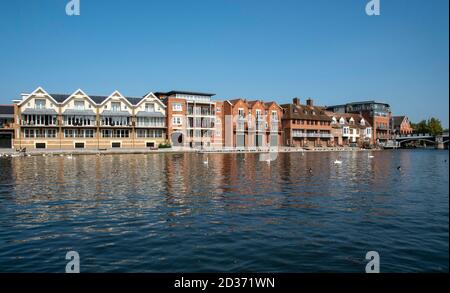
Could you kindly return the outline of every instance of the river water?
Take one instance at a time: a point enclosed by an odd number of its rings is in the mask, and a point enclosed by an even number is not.
[[[379,252],[382,272],[449,272],[449,180],[448,151],[424,150],[376,151],[370,159],[367,152],[284,153],[270,163],[260,161],[259,154],[210,154],[205,165],[205,155],[187,154],[109,155],[104,156],[38,157],[0,158],[0,272],[65,272],[66,252],[74,250],[80,254],[81,272],[364,272],[366,263],[365,256],[368,251]],[[339,158],[341,165],[332,163]]]

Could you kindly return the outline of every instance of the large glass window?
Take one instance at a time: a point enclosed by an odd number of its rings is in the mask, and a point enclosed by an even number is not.
[[[38,109],[45,109],[46,105],[46,100],[44,99],[36,99],[35,102],[35,108]]]
[[[119,102],[112,102],[111,104],[111,108],[113,112],[119,112],[121,109],[121,103]]]
[[[145,106],[145,111],[148,112],[155,112],[155,104],[153,103],[146,103]]]
[[[77,110],[83,110],[85,109],[85,105],[84,101],[75,101],[74,104],[74,109]]]

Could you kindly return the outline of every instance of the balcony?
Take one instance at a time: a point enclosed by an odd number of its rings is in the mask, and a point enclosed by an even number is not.
[[[300,138],[333,138],[333,135],[328,133],[314,133],[296,132],[294,130],[293,135],[293,137]]]

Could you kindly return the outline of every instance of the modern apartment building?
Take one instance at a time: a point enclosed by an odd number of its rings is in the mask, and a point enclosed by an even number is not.
[[[414,131],[411,125],[409,118],[406,116],[393,116],[391,122],[391,130],[393,135],[409,135],[413,133]]]
[[[335,113],[327,111],[326,113],[332,120],[331,122],[333,138],[333,145],[336,146],[359,146],[359,147],[371,145],[373,143],[372,138],[372,128],[370,124],[359,114],[339,113]]]
[[[248,101],[239,97],[239,99],[229,100],[225,101],[223,106],[224,112],[224,125],[223,129],[225,134],[224,143],[224,147],[228,148],[277,147],[281,145],[282,130],[281,126],[282,108],[275,102],[264,102],[260,100]]]
[[[312,99],[307,99],[305,104],[302,105],[299,98],[294,98],[293,103],[282,105],[283,111],[282,125],[284,136],[283,142],[286,146],[299,147],[322,147],[331,146],[333,142],[332,128],[331,124],[332,120],[325,112],[325,108],[316,106],[315,107]]]
[[[14,102],[17,130],[14,141],[15,147],[31,149],[100,149],[123,148],[153,148],[166,141],[166,106],[154,95],[150,93],[140,98],[124,97],[118,90],[107,96],[93,96],[85,94],[82,90],[78,90],[71,94],[49,94],[43,88],[39,88],[30,94],[23,94],[21,99]]]
[[[187,146],[195,148],[218,146],[222,145],[222,127],[221,123],[222,111],[222,102],[217,102],[212,100],[214,94],[197,92],[179,91],[171,91],[169,92],[158,92],[154,94],[167,106],[167,122],[168,139],[171,145],[176,146]],[[217,127],[216,121],[220,123]]]
[[[384,143],[391,138],[391,129],[390,125],[391,121],[391,114],[390,105],[386,103],[382,103],[374,101],[366,101],[362,102],[356,102],[333,106],[326,107],[327,110],[337,113],[352,113],[361,114],[367,122],[371,125],[373,129],[372,134],[372,138],[375,143]]]
[[[13,141],[15,132],[14,130],[15,126],[14,121],[14,106],[12,105],[0,105],[0,148],[13,148]]]

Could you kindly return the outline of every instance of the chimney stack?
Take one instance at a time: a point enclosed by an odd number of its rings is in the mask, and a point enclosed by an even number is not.
[[[297,97],[293,99],[293,104],[299,106],[300,104],[300,98]]]
[[[308,106],[313,106],[313,99],[309,98],[306,100],[307,107]]]

